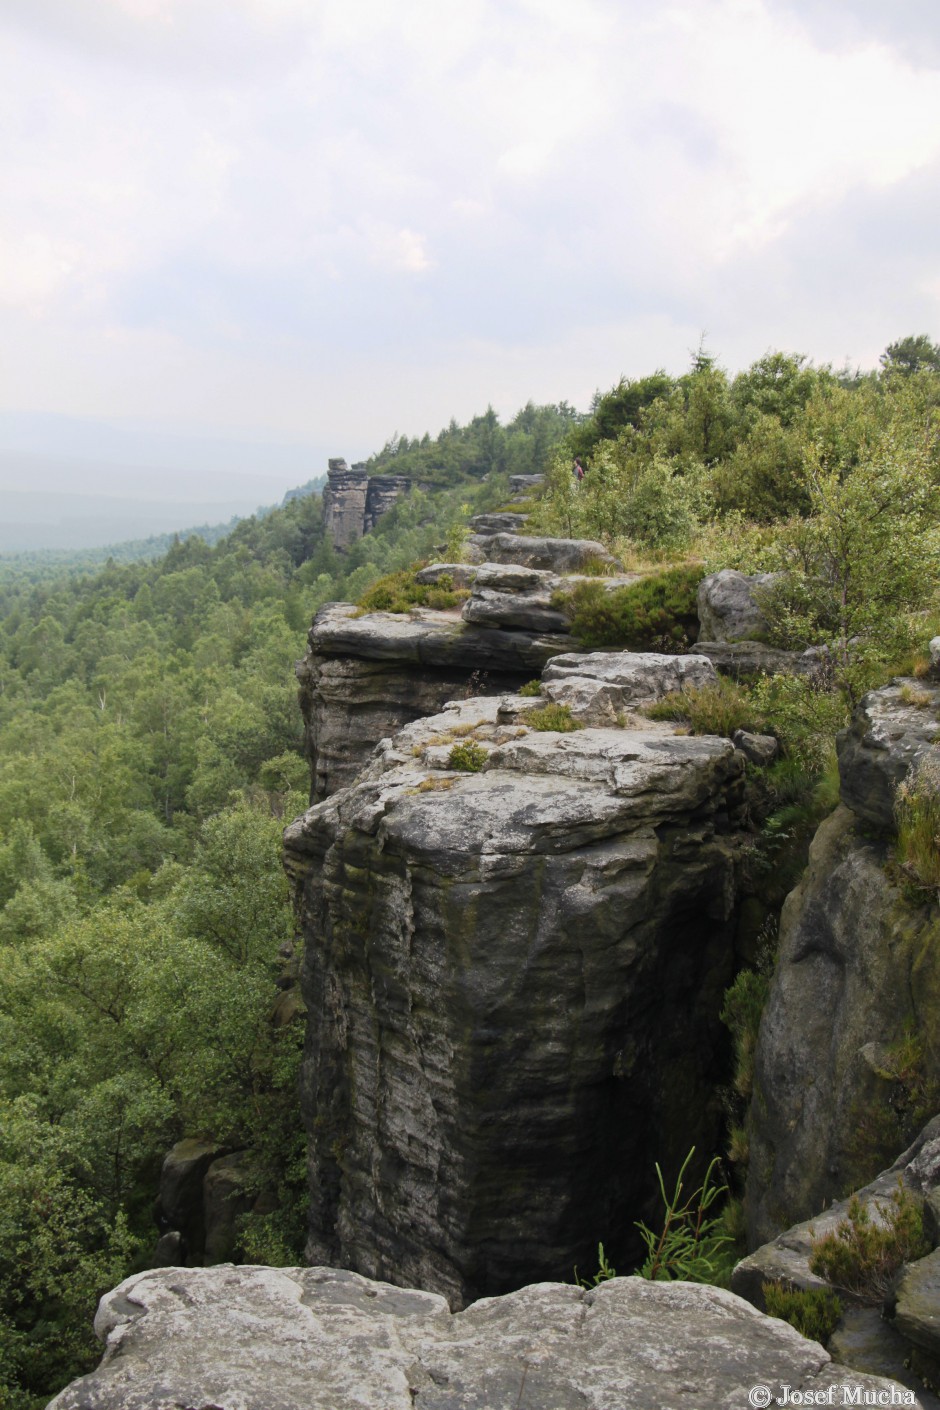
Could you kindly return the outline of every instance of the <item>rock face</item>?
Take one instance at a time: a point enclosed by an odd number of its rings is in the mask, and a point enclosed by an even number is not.
[[[697,606],[700,623],[700,637],[703,641],[726,642],[761,639],[767,632],[767,622],[755,598],[755,589],[765,588],[773,582],[774,574],[745,575],[733,569],[724,569],[703,579],[698,589]]]
[[[329,1410],[525,1410],[680,1410],[746,1406],[751,1387],[766,1384],[777,1397],[785,1387],[814,1398],[797,1403],[841,1404],[837,1388],[846,1381],[875,1398],[855,1403],[917,1405],[911,1393],[887,1380],[849,1372],[782,1321],[769,1319],[732,1294],[709,1287],[618,1278],[589,1291],[555,1282],[525,1288],[507,1297],[482,1301],[453,1316],[439,1296],[389,1286],[329,1268],[225,1268],[151,1271],[131,1277],[102,1300],[95,1328],[108,1345],[100,1367],[56,1396],[48,1410]]]
[[[802,881],[787,899],[781,918],[779,959],[759,1031],[750,1119],[750,1161],[746,1201],[750,1244],[763,1244],[781,1229],[816,1214],[846,1190],[863,1184],[912,1133],[906,1125],[940,1090],[940,1058],[935,1049],[940,1008],[940,920],[935,909],[912,902],[895,885],[888,870],[894,784],[930,745],[937,732],[931,709],[907,704],[904,687],[895,685],[867,695],[852,726],[839,740],[841,795],[857,812],[843,805],[819,828]]]
[[[408,616],[386,613],[359,615],[350,604],[329,604],[319,611],[309,634],[309,650],[297,668],[315,798],[322,798],[351,782],[368,759],[375,745],[410,721],[437,711],[448,699],[461,698],[468,693],[512,690],[539,673],[544,663],[571,643],[567,637],[468,625],[455,613],[418,611]]]
[[[536,632],[565,633],[571,629],[565,612],[552,605],[553,594],[561,587],[563,580],[551,573],[512,564],[485,563],[477,569],[472,586],[472,594],[462,611],[463,621],[479,625],[515,628]]]
[[[544,474],[522,474],[509,477],[510,493],[514,496],[526,495],[543,484],[545,479]]]
[[[393,507],[398,498],[410,490],[410,480],[401,476],[369,476],[363,464],[356,464],[350,470],[344,459],[330,459],[328,463],[328,483],[323,492],[324,520],[334,547],[342,552],[373,529],[381,516]]]
[[[788,674],[811,674],[820,669],[820,655],[818,649],[812,648],[804,652],[788,651],[753,641],[710,641],[700,636],[695,645],[696,653],[708,657],[720,673],[736,679],[759,675]]]
[[[652,1161],[676,1170],[692,1143],[712,1150],[720,1117],[712,1096],[722,1047],[717,1012],[732,971],[732,875],[743,762],[728,740],[674,736],[668,727],[539,734],[520,723],[532,700],[467,699],[383,742],[357,783],[312,808],[285,833],[286,862],[296,886],[307,937],[304,990],[310,1016],[302,1095],[309,1129],[313,1207],[310,1257],[442,1292],[455,1305],[517,1286],[533,1276],[560,1277],[593,1260],[601,1235],[612,1256],[636,1257],[632,1221],[645,1210],[654,1218]],[[463,774],[447,766],[457,744],[483,752],[483,771]]]
[[[849,728],[838,740],[841,797],[858,817],[881,831],[893,832],[895,791],[915,762],[940,739],[940,687],[915,680],[902,680],[864,696]]]

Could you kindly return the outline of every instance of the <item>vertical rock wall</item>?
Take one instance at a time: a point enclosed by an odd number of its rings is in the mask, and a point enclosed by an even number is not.
[[[328,463],[328,483],[323,492],[324,519],[334,547],[340,551],[347,549],[375,527],[379,519],[392,508],[398,498],[410,490],[410,481],[404,476],[369,476],[363,463],[357,463],[350,469],[344,459],[330,459]]]

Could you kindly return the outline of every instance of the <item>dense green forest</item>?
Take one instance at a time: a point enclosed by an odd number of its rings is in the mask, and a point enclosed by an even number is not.
[[[358,600],[374,581],[446,547],[457,555],[469,515],[507,502],[508,475],[546,471],[545,495],[531,507],[537,530],[602,538],[630,565],[768,568],[780,575],[769,613],[780,644],[829,643],[833,670],[822,700],[779,695],[778,707],[831,733],[853,699],[934,633],[938,585],[940,351],[924,336],[892,344],[877,372],[851,375],[773,352],[733,379],[702,349],[685,375],[622,379],[581,417],[568,406],[526,407],[504,427],[491,410],[434,438],[393,437],[369,462],[369,471],[409,475],[416,488],[342,558],[325,539],[319,494],[303,495],[260,517],[243,520],[215,544],[193,535],[154,559],[0,572],[0,1408],[31,1410],[97,1358],[89,1322],[99,1293],[148,1261],[156,1236],[151,1214],[163,1153],[183,1135],[205,1135],[258,1154],[258,1187],[269,1199],[241,1231],[245,1257],[281,1263],[300,1259],[304,1224],[303,1148],[295,1088],[302,1025],[272,1022],[277,976],[293,932],[279,856],[280,827],[306,804],[307,775],[293,672],[312,614],[327,600]],[[817,742],[792,757],[807,772],[824,768]],[[588,471],[580,485],[570,471],[576,453]]]

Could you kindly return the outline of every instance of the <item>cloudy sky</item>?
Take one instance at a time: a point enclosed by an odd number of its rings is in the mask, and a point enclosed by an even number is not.
[[[701,336],[731,371],[774,347],[871,367],[888,341],[914,331],[940,336],[940,6],[929,0],[436,0],[4,0],[0,9],[0,184],[0,490],[12,494],[186,494],[192,503],[250,506],[320,472],[329,453],[362,458],[397,431],[417,435],[493,405],[505,416],[525,402],[565,399],[585,408],[594,390],[659,366],[680,373]]]

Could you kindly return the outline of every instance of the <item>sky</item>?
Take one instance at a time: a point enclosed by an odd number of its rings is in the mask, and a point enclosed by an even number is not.
[[[155,526],[161,513],[191,522],[248,511],[321,472],[329,455],[361,460],[396,433],[419,435],[493,407],[506,418],[526,402],[568,401],[585,410],[594,391],[659,367],[680,374],[701,340],[732,373],[771,349],[802,352],[816,361],[872,367],[888,342],[914,332],[940,338],[940,6],[923,0],[475,0],[2,0],[0,29],[0,519],[9,526],[72,521],[75,500],[138,502]]]

